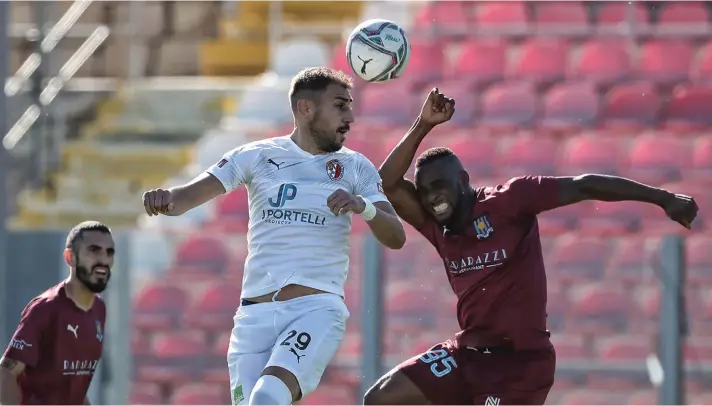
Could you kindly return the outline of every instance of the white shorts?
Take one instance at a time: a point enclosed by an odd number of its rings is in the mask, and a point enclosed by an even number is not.
[[[281,367],[293,373],[299,384],[303,397],[315,390],[327,366],[338,349],[343,338],[349,313],[343,301],[339,296],[331,294],[317,294],[297,298],[288,301],[259,303],[239,307],[235,316],[227,357],[230,380],[232,405],[247,404],[252,390],[265,368],[271,366]]]

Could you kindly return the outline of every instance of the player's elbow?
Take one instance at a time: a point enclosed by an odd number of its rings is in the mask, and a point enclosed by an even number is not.
[[[394,227],[396,228],[388,238],[384,238],[382,242],[383,245],[390,249],[397,250],[402,249],[406,242],[406,236],[405,231],[401,223],[398,227]]]

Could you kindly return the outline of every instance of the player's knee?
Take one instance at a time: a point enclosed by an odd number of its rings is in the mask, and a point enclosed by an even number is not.
[[[259,378],[250,395],[249,401],[249,405],[290,405],[293,399],[292,394],[288,386],[278,377],[271,375],[264,375]]]

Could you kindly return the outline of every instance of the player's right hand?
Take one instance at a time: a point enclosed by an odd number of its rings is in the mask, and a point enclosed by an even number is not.
[[[667,216],[674,221],[680,224],[686,228],[691,230],[691,225],[697,216],[698,210],[697,204],[692,197],[686,195],[674,194],[663,204],[663,208],[665,211]]]
[[[422,108],[420,116],[420,120],[433,126],[446,122],[452,117],[455,111],[455,100],[447,97],[439,92],[439,88],[434,88],[429,94]]]
[[[171,191],[164,189],[156,189],[145,192],[143,195],[143,201],[146,213],[150,216],[155,216],[159,214],[165,214],[169,212],[173,209],[174,205],[172,201]]]

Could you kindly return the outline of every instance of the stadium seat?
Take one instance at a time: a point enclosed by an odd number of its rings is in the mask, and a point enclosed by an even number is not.
[[[322,384],[312,393],[304,397],[305,398],[298,403],[301,405],[346,405],[353,404],[356,397],[355,394],[351,393],[340,386]]]
[[[602,117],[602,124],[606,129],[624,132],[631,132],[638,131],[646,127],[654,126],[657,123],[662,106],[662,101],[656,89],[652,84],[644,82],[631,83],[621,84],[614,87],[606,94],[604,111]]]
[[[570,294],[572,306],[566,325],[567,331],[583,333],[602,334],[624,331],[627,325],[630,306],[630,300],[627,293],[618,287],[605,284],[573,286]]]
[[[658,403],[658,395],[655,390],[643,390],[633,393],[624,404],[631,405],[652,405]]]
[[[146,357],[150,355],[151,351],[151,343],[147,336],[139,331],[134,329],[131,335],[131,355],[135,357]]]
[[[171,401],[172,405],[222,405],[230,403],[230,393],[229,388],[225,388],[217,385],[213,385],[202,383],[191,383],[177,388],[174,390]]]
[[[708,182],[712,177],[712,136],[701,136],[696,138],[692,147],[692,165],[684,171],[684,175],[685,179],[693,180],[697,180],[701,182]]]
[[[556,167],[556,161],[551,158],[556,156],[559,146],[556,140],[546,137],[538,137],[534,135],[521,135],[501,144],[500,153],[497,157],[494,169],[500,179],[505,180],[515,176],[521,176],[522,174],[553,175]]]
[[[690,152],[686,142],[673,137],[653,134],[637,136],[631,146],[629,154],[630,161],[626,172],[629,177],[648,184],[660,184],[667,181],[674,181],[680,179],[682,168],[686,167],[690,160]]]
[[[213,218],[209,229],[231,233],[246,233],[249,219],[248,193],[246,187],[240,187],[235,190],[220,197],[216,201]]]
[[[579,232],[583,235],[590,235],[604,237],[622,236],[632,232],[637,231],[639,225],[641,204],[636,202],[617,202],[613,203],[601,202],[593,202],[589,211],[584,217],[580,218],[578,224]]]
[[[642,363],[648,355],[655,353],[656,349],[654,345],[653,337],[637,337],[626,335],[623,336],[598,337],[595,345],[597,349],[597,353],[600,358],[605,361],[616,361],[635,362]]]
[[[708,83],[712,82],[712,41],[699,48],[697,57],[691,66],[690,77],[693,81],[700,82],[704,82]]]
[[[229,255],[223,245],[223,239],[209,237],[191,236],[182,242],[177,249],[176,260],[176,264],[186,266],[200,266],[209,268],[218,273],[222,273],[229,260]]]
[[[578,221],[587,211],[588,206],[587,203],[581,203],[579,204],[566,206],[541,213],[537,217],[539,226],[539,230],[542,235],[553,236],[564,234],[578,228]]]
[[[557,273],[557,279],[564,281],[593,281],[602,279],[605,269],[605,261],[608,257],[609,249],[605,241],[597,238],[588,238],[575,234],[570,234],[558,238],[555,246],[549,254],[552,270]]]
[[[568,53],[568,45],[565,41],[555,38],[541,38],[533,37],[524,42],[519,49],[517,57],[512,66],[508,76],[516,80],[533,83],[536,85],[549,85],[564,78],[566,68]]]
[[[343,51],[347,48],[345,43],[341,43],[333,49],[331,53],[332,57],[329,66],[334,69],[339,70],[345,73],[349,74],[351,71],[346,55],[347,54]]]
[[[603,2],[597,14],[598,31],[602,34],[617,34],[629,27],[630,16],[633,18],[635,33],[643,34],[650,30],[649,17],[648,9],[643,3],[637,2]]]
[[[498,38],[471,38],[465,41],[451,66],[446,71],[449,79],[455,79],[469,83],[473,86],[478,87],[485,86],[502,79],[506,66],[506,54],[507,42]]]
[[[592,39],[582,45],[579,51],[579,56],[574,61],[571,66],[570,73],[571,78],[586,80],[596,84],[606,86],[620,82],[629,78],[631,71],[631,65],[630,56],[626,48],[626,43],[617,39]]]
[[[712,237],[705,235],[694,235],[687,238],[685,243],[687,266],[686,271],[689,282],[695,284],[708,285],[712,285]]]
[[[582,335],[572,334],[553,334],[551,339],[556,351],[557,360],[565,361],[578,361],[587,360],[591,358],[590,348],[588,347],[586,337]]]
[[[538,108],[538,102],[536,94],[533,88],[530,84],[522,83],[511,83],[505,82],[492,85],[484,95],[482,106],[482,116],[477,125],[496,131],[501,131],[510,132],[522,126],[533,124]]]
[[[579,2],[572,1],[570,2],[542,2],[534,4],[534,22],[537,29],[543,30],[549,33],[554,33],[560,35],[579,35],[588,33],[590,29],[588,14],[584,5]]]
[[[457,112],[453,116],[449,122],[463,128],[470,127],[475,121],[477,117],[478,107],[478,102],[476,92],[468,86],[470,82],[466,81],[458,81],[454,80],[439,83],[438,87],[441,92],[456,101],[456,108]],[[414,102],[418,107],[422,106],[422,100],[415,99]]]
[[[176,286],[156,282],[146,286],[138,293],[134,303],[132,321],[135,327],[142,330],[167,330],[175,327],[179,317],[187,306],[189,301],[188,293]]]
[[[179,333],[166,333],[155,335],[153,343],[153,357],[149,360],[143,361],[138,366],[138,376],[142,381],[161,384],[172,383],[186,383],[197,377],[204,366],[205,360],[204,355],[208,352],[201,332],[181,332]]]
[[[443,77],[443,71],[445,67],[445,57],[444,50],[441,43],[431,42],[421,42],[411,40],[411,46],[412,50],[406,73],[400,80],[409,82],[417,85],[422,84],[428,84],[433,81],[436,81]]]
[[[612,405],[621,404],[621,396],[613,392],[580,389],[567,392],[566,394],[561,397],[559,404],[566,405]]]
[[[359,113],[358,122],[366,121],[370,123],[375,123],[406,124],[412,122],[416,112],[416,103],[413,95],[407,82],[394,82],[365,87],[361,93],[359,105]]]
[[[426,3],[417,10],[415,17],[415,24],[419,29],[428,30],[436,35],[443,35],[462,34],[466,33],[469,23],[469,16],[468,2],[460,1],[451,1],[447,2],[436,2]]]
[[[598,94],[594,86],[588,83],[572,82],[574,83],[560,83],[553,86],[545,96],[543,104],[543,116],[539,123],[541,128],[557,132],[568,132],[580,130],[583,127],[587,127],[593,125],[596,121],[599,111],[599,99]]]
[[[475,17],[475,23],[478,29],[494,34],[508,34],[513,35],[525,33],[529,25],[525,3],[517,1],[518,2],[482,2],[477,5]]]
[[[682,132],[712,127],[712,85],[682,85],[674,89],[673,94],[665,111],[664,116],[666,120],[665,125],[668,129],[675,130]]]
[[[687,80],[693,56],[693,48],[689,42],[677,40],[651,40],[642,45],[640,58],[637,73],[641,79],[664,85],[673,85]]]
[[[621,146],[619,140],[609,137],[604,134],[592,133],[586,133],[568,138],[560,156],[559,167],[558,173],[565,174],[593,173],[616,174],[618,167],[618,161],[620,156]]]
[[[207,288],[195,302],[185,317],[185,321],[190,328],[200,329],[208,331],[222,331],[229,330],[232,325],[232,318],[239,304],[239,288],[230,284],[226,284],[216,280],[214,285]]]
[[[642,284],[649,284],[658,280],[654,274],[655,270],[653,267],[660,244],[659,239],[636,236],[631,236],[626,238],[617,238],[614,251],[607,266],[606,280],[614,281],[618,281],[635,285]],[[627,203],[625,207],[630,210],[637,209],[635,213],[629,213],[639,219],[641,214],[639,210],[643,203],[633,203],[629,205]],[[619,203],[609,203],[612,204],[621,204]]]
[[[161,389],[159,385],[154,384],[140,383],[132,382],[128,398],[129,404],[134,405],[155,405],[164,404],[161,394]]]
[[[691,339],[688,338],[685,343],[684,356],[687,363],[702,363],[707,364],[712,361],[712,345],[710,342],[708,336],[703,338]]]
[[[661,34],[673,34],[678,36],[682,34],[693,34],[702,36],[710,34],[710,16],[706,4],[699,2],[671,2],[663,4],[658,16],[658,22],[656,28],[656,33]]]
[[[471,135],[464,131],[459,133],[448,143],[448,147],[456,153],[467,170],[472,172],[472,175],[485,176],[489,176],[492,171],[496,154],[496,146],[495,141],[488,137],[479,137]]]

